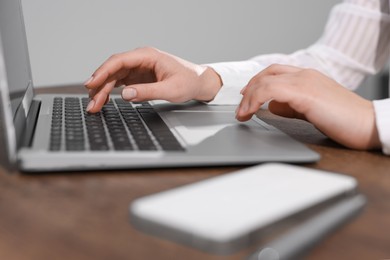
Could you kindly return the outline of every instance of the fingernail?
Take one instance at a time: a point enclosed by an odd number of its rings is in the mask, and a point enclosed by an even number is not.
[[[91,100],[88,105],[86,109],[87,113],[88,112],[94,107],[95,103],[95,101],[93,100]]]
[[[129,89],[124,89],[122,93],[122,95],[123,99],[128,100],[134,99],[137,95],[137,91],[133,88],[127,88]]]
[[[83,84],[86,85],[87,85],[91,83],[94,77],[92,76]]]

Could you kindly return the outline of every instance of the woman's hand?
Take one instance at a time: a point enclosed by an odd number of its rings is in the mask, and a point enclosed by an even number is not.
[[[147,47],[119,54],[113,55],[99,67],[85,84],[88,89],[91,100],[86,111],[93,113],[98,112],[107,101],[113,88],[124,85],[125,86],[122,92],[122,98],[129,101],[143,101],[156,99],[165,100],[173,102],[184,102],[193,99],[201,101],[209,101],[213,99],[222,85],[222,83],[217,73],[210,68],[192,63],[153,48]]]
[[[358,149],[365,149],[380,148],[380,143],[376,127],[374,110],[372,102],[366,100],[354,93],[346,89],[333,80],[314,70],[281,65],[272,65],[252,78],[246,87],[240,92],[243,96],[242,100],[237,110],[236,116],[238,120],[243,121],[249,120],[265,102],[271,101],[269,104],[269,110],[273,113],[282,116],[287,117],[304,119],[310,122],[326,135],[339,143],[351,148]]]

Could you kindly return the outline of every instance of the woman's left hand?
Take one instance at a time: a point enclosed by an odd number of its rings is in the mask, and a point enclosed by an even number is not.
[[[348,89],[346,89],[335,81],[315,70],[309,69],[305,69],[283,65],[272,65],[252,78],[248,84],[241,92],[243,97],[236,114],[237,119],[241,121],[247,121],[253,116],[264,103],[270,101],[269,106],[269,110],[273,113],[285,117],[305,119],[310,122],[326,135],[337,142],[353,149],[371,149],[380,147],[380,143],[376,126],[374,109],[371,101],[364,99]]]

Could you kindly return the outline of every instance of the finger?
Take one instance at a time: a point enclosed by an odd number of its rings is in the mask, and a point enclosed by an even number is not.
[[[97,89],[90,89],[88,90],[89,98],[93,98],[94,94],[95,95],[97,91]]]
[[[117,82],[113,81],[106,84],[102,87],[96,91],[96,92],[91,99],[87,107],[87,112],[91,113],[95,113],[100,111],[103,106],[108,102],[110,94],[116,83]]]
[[[240,121],[246,121],[252,118],[252,116],[256,113],[263,103],[262,103],[260,99],[252,98],[254,96],[253,91],[250,94],[246,93],[243,97],[241,101],[236,114],[236,118]]]
[[[105,104],[109,103],[110,99],[110,96],[108,95],[105,101],[104,105],[107,105]]]
[[[243,99],[239,107],[236,117],[239,121],[246,121],[250,120],[255,113],[259,110],[264,103],[258,100],[253,100]]]
[[[262,77],[262,80],[253,81],[248,84],[247,88],[243,94],[243,96],[239,106],[237,110],[236,117],[239,121],[246,121],[250,119],[253,115],[253,114],[257,112],[264,103],[271,99],[269,91],[262,94],[264,87],[273,83],[269,83],[270,79],[269,77]]]
[[[237,119],[241,121],[247,120],[257,112],[264,103],[274,99],[282,103],[288,103],[290,99],[293,99],[291,92],[293,92],[292,87],[289,87],[293,80],[291,76],[293,74],[283,74],[279,75],[265,76],[258,77],[250,82],[248,86],[243,95],[237,115]]]
[[[236,119],[242,122],[243,122],[247,121],[251,119],[255,113],[251,113],[247,112],[244,111],[244,112],[237,113],[236,115]]]

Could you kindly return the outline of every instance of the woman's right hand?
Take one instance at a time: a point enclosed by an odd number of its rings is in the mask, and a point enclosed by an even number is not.
[[[88,113],[97,113],[108,100],[111,92],[115,87],[124,86],[122,93],[122,98],[129,101],[133,101],[137,102],[151,100],[166,100],[172,102],[183,102],[194,99],[201,101],[211,101],[215,96],[221,87],[222,83],[220,78],[214,70],[208,67],[195,64],[154,48],[147,47],[145,48],[140,48],[127,52],[113,55],[107,60],[95,71],[90,79],[84,84],[89,90],[90,102],[87,108]]]

